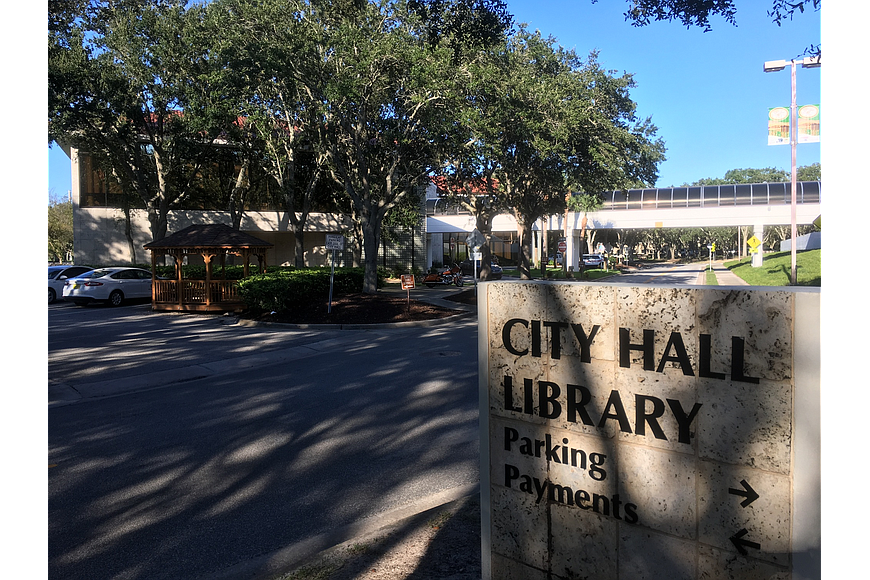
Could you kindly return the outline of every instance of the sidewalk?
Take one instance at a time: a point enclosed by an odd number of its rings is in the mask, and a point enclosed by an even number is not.
[[[723,261],[713,261],[712,266],[719,286],[747,286],[748,284],[742,279],[733,273],[732,271],[725,267]],[[706,268],[699,273],[697,285],[706,285],[706,274],[707,270]]]

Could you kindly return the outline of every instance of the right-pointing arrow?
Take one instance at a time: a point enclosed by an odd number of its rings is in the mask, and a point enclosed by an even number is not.
[[[730,539],[742,556],[743,555],[747,555],[746,547],[757,549],[761,547],[759,543],[741,539],[749,532],[744,528],[731,537]]]
[[[757,499],[759,498],[759,494],[749,485],[745,479],[740,482],[744,489],[729,488],[729,494],[741,496],[745,498],[743,502],[741,502],[741,506],[745,508]]]

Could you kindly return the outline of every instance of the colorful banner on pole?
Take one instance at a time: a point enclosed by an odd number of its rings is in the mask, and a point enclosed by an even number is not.
[[[798,108],[798,143],[807,143],[820,142],[820,105],[805,105]]]
[[[797,143],[807,143],[820,142],[820,108],[818,104],[799,106],[798,111]],[[768,145],[790,145],[790,109],[786,107],[769,108],[768,131]]]
[[[768,133],[768,145],[780,145],[789,144],[790,140],[790,113],[789,108],[783,107],[769,108]]]

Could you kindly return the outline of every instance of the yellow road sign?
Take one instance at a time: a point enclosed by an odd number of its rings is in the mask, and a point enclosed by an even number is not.
[[[747,240],[747,244],[753,249],[757,248],[760,244],[761,246],[761,241],[754,235]]]

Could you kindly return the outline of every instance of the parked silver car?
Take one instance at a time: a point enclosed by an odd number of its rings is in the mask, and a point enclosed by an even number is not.
[[[56,266],[48,266],[48,303],[52,305],[58,298],[63,296],[63,288],[66,280],[75,277],[92,270],[92,268],[84,266],[62,265]]]
[[[114,267],[93,270],[66,281],[63,292],[64,301],[70,301],[80,306],[96,301],[103,301],[113,306],[118,306],[128,299],[151,298],[151,273],[143,269],[127,267]]]

